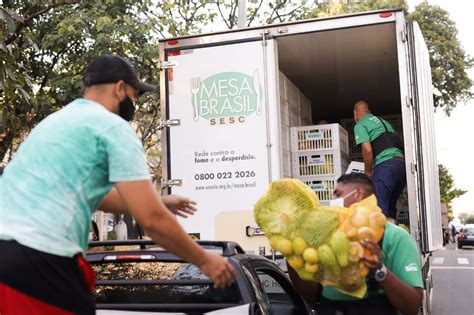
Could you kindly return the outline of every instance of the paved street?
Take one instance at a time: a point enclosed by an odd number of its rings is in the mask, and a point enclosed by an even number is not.
[[[451,243],[447,248],[435,252],[432,262],[432,267],[434,288],[432,306],[432,315],[474,315],[474,247],[466,248],[459,250]]]

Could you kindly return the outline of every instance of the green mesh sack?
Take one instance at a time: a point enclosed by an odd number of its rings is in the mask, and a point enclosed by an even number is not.
[[[272,183],[264,196],[259,200],[255,206],[254,215],[256,223],[262,228],[267,237],[278,236],[289,238],[302,223],[307,212],[315,208],[319,201],[315,193],[306,189],[305,185],[297,180],[287,178]]]
[[[374,236],[375,242],[383,235],[383,228],[386,220],[377,205],[375,197],[372,196],[348,208],[320,206],[317,196],[308,186],[296,179],[282,179],[271,184],[267,192],[260,199],[255,206],[254,213],[255,221],[262,229],[268,238],[272,247],[285,256],[287,262],[297,273],[301,279],[308,281],[315,281],[326,286],[332,286],[341,292],[356,297],[362,298],[365,294],[367,289],[365,280],[368,270],[359,259],[364,253],[364,249],[359,242],[360,237]]]

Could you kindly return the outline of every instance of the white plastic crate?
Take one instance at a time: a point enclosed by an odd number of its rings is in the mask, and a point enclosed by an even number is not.
[[[308,178],[300,179],[300,180],[311,188],[317,194],[321,204],[328,205],[330,200],[334,199],[333,198],[334,191],[336,187],[336,179],[329,177],[312,177]]]
[[[355,161],[351,161],[346,171],[346,174],[357,173],[364,173],[365,171],[365,166],[363,162]]]
[[[299,110],[291,107],[289,109],[289,126],[292,127],[297,127],[301,125],[300,117],[300,113]]]
[[[282,150],[282,161],[283,177],[292,177],[291,160],[291,152],[288,150]]]
[[[301,120],[303,121],[307,121],[307,120],[311,121],[312,119],[312,113],[311,102],[307,97],[302,94],[300,96],[300,106]]]
[[[287,98],[286,89],[286,80],[288,80],[284,74],[280,71],[279,74],[279,85],[280,101],[282,102],[286,102]]]
[[[312,120],[307,119],[303,119],[303,117],[300,121],[301,126],[306,126],[313,125]]]
[[[327,124],[325,125],[302,126],[304,127],[291,128],[291,148],[292,152],[302,152],[320,150],[332,150],[336,152],[340,151],[347,155],[349,154],[348,143],[348,132],[338,124]]]
[[[280,122],[282,126],[289,126],[290,122],[290,116],[288,104],[286,102],[282,102],[280,105]]]
[[[290,130],[289,126],[283,125],[280,127],[281,133],[281,146],[282,150],[286,150],[286,151],[290,152],[291,147],[290,144]],[[290,159],[291,161],[291,156]]]
[[[303,177],[324,176],[332,176],[337,178],[346,172],[348,165],[348,160],[346,155],[340,153],[340,151],[327,150],[325,151],[299,152],[292,152],[292,172],[293,176],[299,178]]]
[[[301,92],[300,91],[287,77],[285,81],[286,95],[287,99],[290,109],[294,109],[298,111],[299,113],[300,107],[300,96]]]

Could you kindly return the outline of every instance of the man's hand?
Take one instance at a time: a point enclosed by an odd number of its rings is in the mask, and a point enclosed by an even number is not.
[[[231,265],[223,258],[219,256],[213,255],[207,252],[189,237],[166,207],[153,186],[150,180],[121,182],[116,184],[117,189],[130,212],[136,219],[138,223],[153,240],[167,250],[186,261],[195,265],[211,278],[214,283],[215,287],[223,287],[231,284],[235,276],[235,272]]]
[[[231,285],[234,280],[236,275],[234,269],[226,259],[220,256],[214,254],[206,253],[205,259],[202,265],[198,266],[204,274],[206,274],[214,283],[214,288],[223,288]]]
[[[387,276],[380,284],[381,288],[383,289],[391,304],[402,313],[409,315],[414,314],[412,315],[418,314],[419,309],[422,302],[423,294],[423,290],[420,288],[415,288],[404,282],[388,269],[387,270]],[[372,252],[372,256],[364,256],[360,258],[372,273],[381,268],[383,263],[383,253],[378,244],[368,240],[361,241],[361,243],[364,247]]]
[[[369,269],[369,270],[374,271],[379,269],[382,268],[383,262],[383,253],[378,244],[372,241],[368,240],[364,240],[360,242],[365,248],[371,251],[372,255],[373,256],[364,256],[360,258]]]
[[[177,195],[166,195],[162,196],[162,200],[165,205],[170,211],[176,215],[186,218],[190,215],[194,215],[197,210],[196,206],[196,202],[189,199],[189,198]]]

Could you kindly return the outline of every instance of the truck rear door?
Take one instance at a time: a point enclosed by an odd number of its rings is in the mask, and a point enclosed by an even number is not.
[[[416,185],[421,245],[421,251],[425,253],[433,251],[442,247],[441,205],[438,172],[438,165],[436,149],[433,111],[434,113],[431,73],[428,50],[417,22],[409,22],[407,25],[411,92],[413,109],[413,119],[415,162]]]
[[[277,107],[273,108],[268,104],[276,104],[276,80],[269,80],[268,77],[275,77],[275,57],[273,40],[266,40],[264,36],[231,41],[232,33],[229,33],[229,42],[202,44],[198,38],[181,40],[177,39],[162,43],[162,61],[174,63],[173,67],[163,72],[161,85],[162,101],[162,116],[169,120],[178,119],[180,125],[167,128],[162,135],[165,169],[163,178],[174,180],[174,184],[167,192],[187,196],[197,201],[199,210],[193,217],[180,221],[188,233],[194,233],[199,239],[215,239],[215,216],[223,211],[253,210],[253,206],[272,180],[272,164],[279,165],[279,160],[272,160],[272,150],[277,153],[277,148],[272,148],[275,139],[271,140],[270,129],[276,129],[277,119],[269,119],[277,114]],[[226,224],[232,225],[231,219]]]

